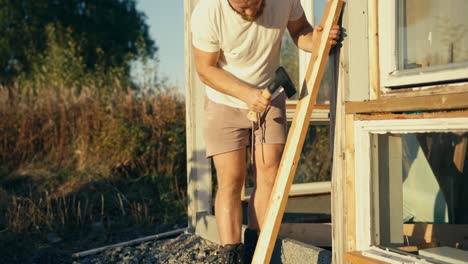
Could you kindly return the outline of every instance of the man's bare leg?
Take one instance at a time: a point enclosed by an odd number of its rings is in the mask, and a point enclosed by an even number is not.
[[[249,214],[249,221],[248,225],[250,229],[256,230],[260,230],[263,223],[265,214],[268,206],[270,197],[281,159],[284,147],[284,144],[265,144],[263,145],[257,145],[255,149],[256,184],[250,199],[248,210]]]
[[[246,171],[246,151],[244,147],[243,149],[238,150],[213,156],[213,160],[215,165],[217,175],[218,187],[215,203],[215,212],[220,240],[222,245],[241,243],[242,210],[241,205],[241,192],[244,182]]]

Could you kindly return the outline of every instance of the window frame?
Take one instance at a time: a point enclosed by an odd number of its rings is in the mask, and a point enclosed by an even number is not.
[[[315,125],[330,124],[330,119],[329,117],[330,113],[330,109],[329,104],[316,104],[312,113],[311,118],[310,125]],[[292,190],[301,189],[305,188],[310,189],[309,194],[324,193],[324,190],[328,190],[328,192],[331,192],[331,181],[319,181],[321,182],[298,183],[292,183]],[[303,51],[299,49],[299,72],[300,84],[304,80],[311,56],[311,54]],[[315,19],[315,0],[300,0],[309,23],[313,23]],[[286,112],[287,122],[291,122],[294,116],[295,109],[299,101],[297,100],[286,100]],[[332,68],[337,66],[331,66]],[[298,89],[301,87],[297,87]],[[325,186],[325,188],[321,187]]]
[[[373,164],[375,161],[375,146],[372,139],[374,134],[397,133],[395,134],[412,133],[435,132],[447,132],[468,131],[468,117],[456,117],[452,118],[440,118],[393,120],[355,120],[354,127],[355,156],[360,158],[355,160],[355,186],[361,186],[359,191],[354,191],[355,203],[355,220],[356,250],[361,251],[365,251],[374,248],[378,243],[377,239],[380,235],[377,227],[379,214],[375,212],[378,205],[373,203],[379,196],[374,174],[375,168]],[[403,229],[403,224],[400,228]]]
[[[467,79],[468,63],[462,63],[458,66],[441,65],[440,67],[435,67],[426,71],[421,71],[420,69],[408,70],[397,70],[397,59],[398,55],[397,44],[398,38],[397,33],[398,5],[398,1],[379,1],[378,14],[379,46],[380,68],[380,79],[381,89],[393,89],[401,87],[430,85],[435,83],[448,82],[455,82]]]

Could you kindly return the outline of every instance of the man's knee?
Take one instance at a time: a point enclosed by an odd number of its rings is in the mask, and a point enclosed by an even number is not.
[[[268,163],[264,163],[260,165],[258,163],[256,168],[257,174],[256,181],[257,187],[263,188],[263,187],[267,188],[271,188],[274,184],[277,174],[279,166],[279,164],[280,163],[272,161]]]
[[[263,172],[268,173],[275,173],[278,169],[282,154],[283,153],[284,145],[280,144],[274,144],[272,145],[267,145],[261,146],[261,149],[257,149],[255,155],[255,164],[258,172],[261,173]]]
[[[226,195],[236,195],[241,193],[242,188],[244,184],[244,177],[245,173],[240,171],[235,168],[226,168],[222,169],[217,169],[217,175],[218,183],[217,192],[220,193],[220,192]]]

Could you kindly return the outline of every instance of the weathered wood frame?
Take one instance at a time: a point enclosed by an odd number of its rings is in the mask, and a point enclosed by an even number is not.
[[[466,72],[468,72],[468,66],[462,68],[452,69],[448,68],[433,72],[429,72],[422,74],[404,74],[398,73],[396,66],[396,31],[395,27],[396,23],[396,1],[378,1],[378,29],[380,33],[378,41],[379,45],[380,69],[380,82],[382,86],[381,89],[384,93],[390,93],[393,91],[387,87],[404,86],[445,81],[451,81],[459,79],[466,79]]]
[[[346,109],[347,113],[358,113],[362,114],[383,113],[417,111],[452,110],[464,109],[468,108],[468,100],[465,99],[468,97],[468,92],[461,92],[463,93],[443,94],[429,95],[423,96],[401,97],[386,97],[375,100],[364,102],[346,102]],[[465,88],[468,88],[467,84]]]
[[[343,14],[342,23],[343,30],[347,36],[344,39],[339,61],[337,93],[336,98],[334,148],[332,178],[332,233],[333,263],[340,264],[345,262],[345,254],[355,250],[355,225],[354,194],[355,190],[354,175],[354,143],[353,130],[354,115],[346,113],[346,102],[358,102],[375,99],[376,95],[372,95],[370,91],[371,87],[369,76],[372,72],[370,68],[373,54],[369,54],[370,39],[368,38],[369,30],[368,24],[370,19],[368,15],[369,5],[368,1],[346,1]]]
[[[374,207],[372,203],[373,199],[372,193],[379,191],[372,188],[374,180],[372,176],[371,138],[373,134],[396,133],[442,132],[455,131],[468,131],[468,113],[465,117],[445,118],[412,119],[400,120],[354,120],[355,146],[355,155],[361,158],[356,160],[354,173],[355,177],[354,184],[360,187],[360,192],[354,192],[355,196],[355,241],[356,245],[355,250],[362,251],[369,249],[370,245],[374,244],[375,235],[373,223],[376,216],[372,211]],[[401,232],[403,232],[403,226],[401,226]]]
[[[186,124],[187,146],[187,184],[188,188],[187,192],[188,200],[188,228],[190,232],[194,232],[197,224],[197,214],[201,213],[208,214],[212,214],[212,187],[211,164],[205,156],[205,144],[203,138],[203,107],[204,103],[205,89],[196,72],[192,49],[192,41],[190,29],[190,19],[192,11],[199,0],[184,0],[185,31],[185,67],[186,85],[185,89],[186,99]]]
[[[388,9],[382,8],[381,4],[389,4],[384,2],[395,2],[389,1],[366,0],[368,1],[347,1],[343,21],[343,26],[349,34],[344,41],[340,63],[340,80],[338,89],[344,94],[338,94],[338,108],[340,104],[340,95],[343,107],[337,110],[336,126],[342,126],[336,129],[332,185],[333,263],[342,263],[351,261],[353,263],[385,263],[363,256],[357,251],[358,243],[362,243],[362,238],[357,241],[360,231],[357,224],[358,218],[362,219],[362,214],[356,210],[356,206],[361,204],[361,200],[356,200],[357,193],[369,195],[370,189],[356,191],[359,184],[355,178],[357,174],[355,168],[362,156],[355,153],[355,147],[362,148],[362,143],[355,140],[355,121],[381,120],[385,123],[394,120],[408,119],[415,120],[421,119],[442,120],[459,117],[463,118],[468,117],[468,104],[459,99],[468,97],[468,85],[462,82],[404,89],[390,91],[382,87],[381,80],[381,52],[388,52],[379,33],[382,29],[382,18],[379,14],[379,9],[388,13]],[[399,112],[416,111],[420,112],[426,110],[430,111],[451,110],[448,112],[433,112],[408,115]]]

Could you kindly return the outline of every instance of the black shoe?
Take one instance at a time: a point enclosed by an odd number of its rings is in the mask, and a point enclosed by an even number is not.
[[[247,228],[244,233],[244,247],[242,259],[244,264],[251,264],[254,254],[258,239],[258,231]]]
[[[242,244],[238,243],[240,244],[230,244],[223,246],[222,252],[223,258],[223,263],[230,264],[242,264],[242,256],[243,248]]]

